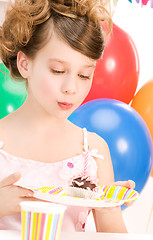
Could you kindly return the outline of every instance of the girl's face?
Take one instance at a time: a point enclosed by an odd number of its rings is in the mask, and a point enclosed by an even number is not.
[[[52,36],[50,40],[37,54],[33,60],[28,60],[28,98],[34,105],[36,107],[48,113],[52,116],[58,118],[67,118],[83,101],[87,95],[91,87],[96,61],[89,58],[74,50],[66,43],[58,37],[58,35],[53,32]]]

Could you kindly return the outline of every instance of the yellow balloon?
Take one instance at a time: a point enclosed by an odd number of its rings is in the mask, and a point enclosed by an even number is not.
[[[131,106],[132,107],[139,113],[146,123],[148,127],[152,137],[152,141],[153,139],[153,79],[152,79],[143,86],[137,93],[134,97],[132,101]],[[152,169],[151,175],[153,178],[153,167]]]

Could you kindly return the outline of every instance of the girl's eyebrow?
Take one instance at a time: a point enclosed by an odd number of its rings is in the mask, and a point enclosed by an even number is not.
[[[55,58],[51,58],[48,60],[49,62],[52,61],[50,62],[54,61],[58,62],[62,64],[68,65],[68,62]],[[89,68],[95,68],[96,67],[96,63],[94,64],[95,63],[91,64],[87,64],[82,67]]]
[[[58,62],[63,64],[67,64],[67,62],[56,58],[51,58],[47,61],[51,62],[55,62],[53,61]]]

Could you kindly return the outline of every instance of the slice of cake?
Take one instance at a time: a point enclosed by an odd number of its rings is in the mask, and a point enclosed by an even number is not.
[[[96,188],[97,187],[96,184],[95,184],[90,181],[89,181],[87,177],[83,178],[80,177],[73,179],[71,185],[69,186],[74,187],[76,187],[88,190],[92,190]]]
[[[83,198],[90,199],[97,199],[102,195],[102,191],[99,191],[100,189],[94,181],[91,181],[89,177],[85,176],[81,176],[83,177],[79,177],[73,178],[69,186],[65,188],[64,188],[66,195],[73,197]]]

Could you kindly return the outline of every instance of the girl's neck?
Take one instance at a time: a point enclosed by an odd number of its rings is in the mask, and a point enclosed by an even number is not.
[[[12,121],[13,119],[15,124],[16,123],[23,126],[28,129],[32,131],[42,132],[42,133],[50,130],[51,131],[57,129],[61,129],[69,123],[70,122],[66,119],[58,119],[53,116],[50,115],[42,109],[40,108],[35,107],[32,103],[28,101],[28,98],[23,105],[13,113],[12,114]]]

